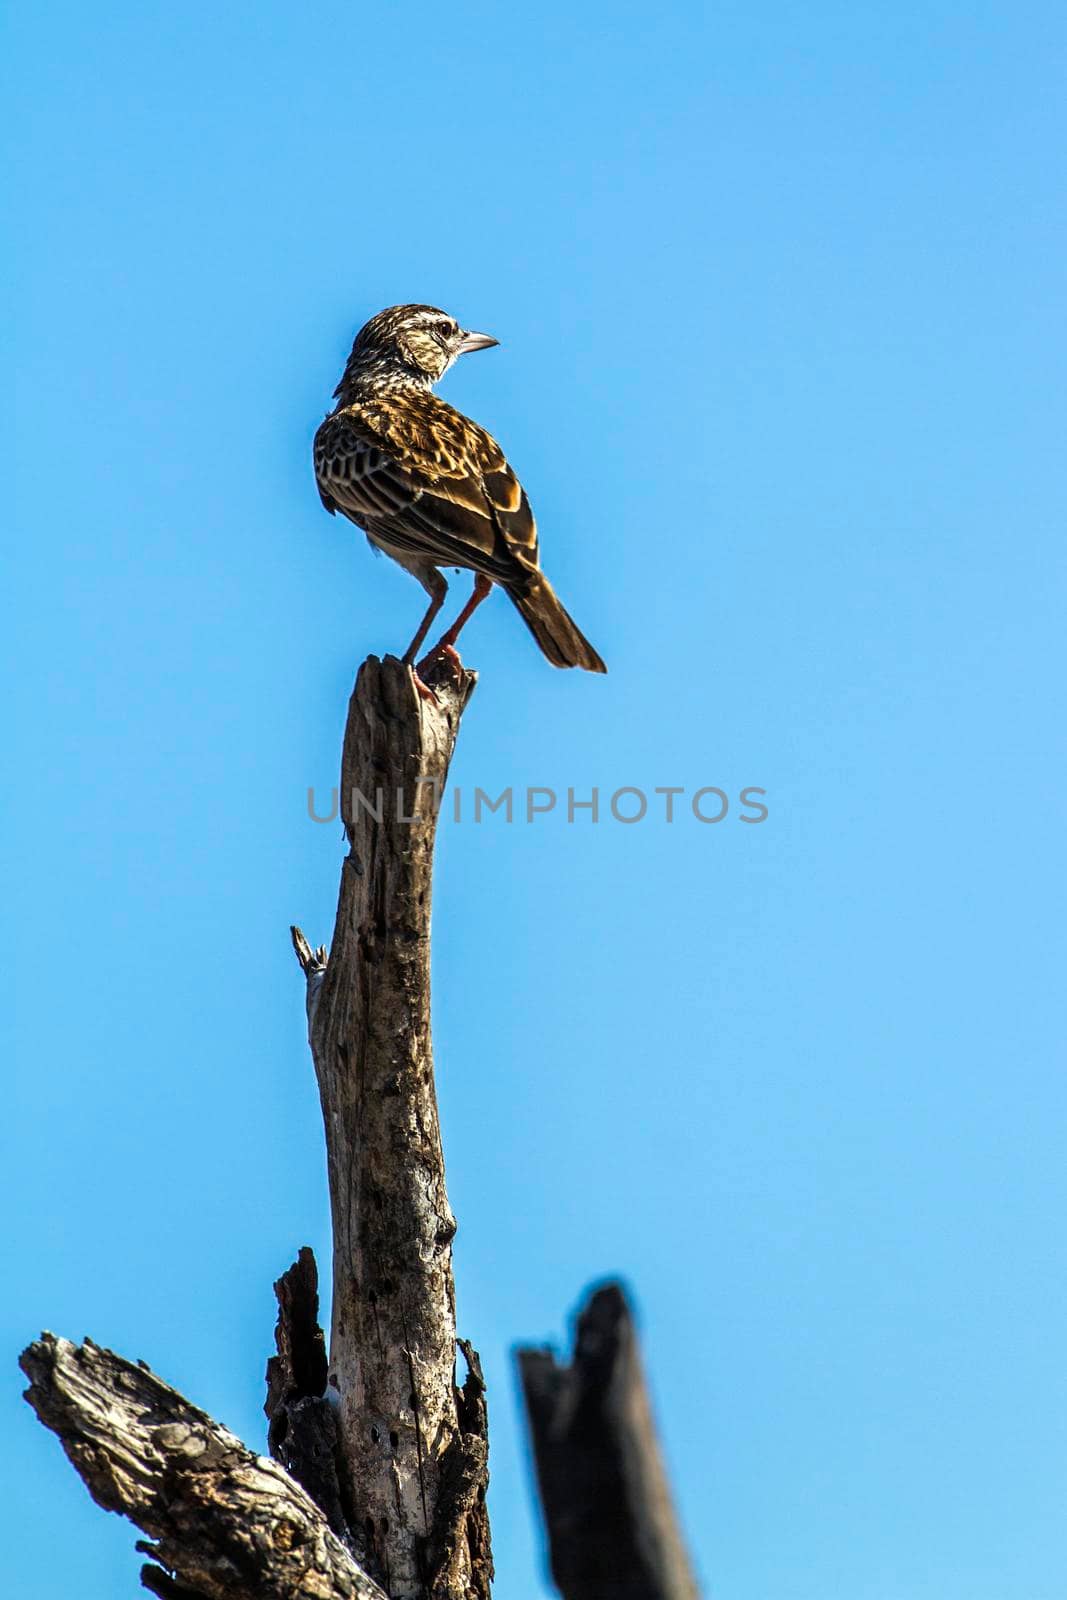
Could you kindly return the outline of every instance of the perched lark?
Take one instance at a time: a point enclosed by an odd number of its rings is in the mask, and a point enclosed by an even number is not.
[[[494,438],[432,393],[433,387],[459,355],[498,344],[491,336],[462,330],[452,317],[427,305],[402,305],[379,312],[359,331],[335,397],[338,403],[317,431],[314,446],[315,473],[322,502],[331,514],[339,510],[366,532],[368,539],[416,577],[431,597],[429,606],[403,659],[412,665],[448,590],[440,567],[464,568],[476,573],[472,597],[424,661],[451,649],[468,618],[497,583],[509,594],[547,659],[555,666],[605,672],[604,663],[570,618],[539,566],[537,530],[527,497]],[[416,685],[426,691],[415,669]]]

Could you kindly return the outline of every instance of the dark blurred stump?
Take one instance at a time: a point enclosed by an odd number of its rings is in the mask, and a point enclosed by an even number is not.
[[[696,1600],[698,1592],[673,1506],[646,1388],[632,1314],[620,1285],[610,1284],[594,1291],[578,1319],[572,1364],[563,1366],[549,1348],[521,1348],[518,1357],[547,1535],[552,1576],[565,1600]]]

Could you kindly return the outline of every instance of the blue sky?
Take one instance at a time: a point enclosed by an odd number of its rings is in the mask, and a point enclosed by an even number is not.
[[[317,504],[309,448],[357,325],[383,304],[428,299],[502,341],[447,376],[444,393],[502,439],[538,511],[546,570],[611,669],[607,679],[550,670],[501,596],[472,623],[464,655],[482,674],[453,770],[461,786],[766,788],[767,823],[536,821],[442,826],[435,908],[435,1026],[462,1330],[481,1349],[490,1383],[493,1524],[501,1595],[547,1594],[509,1351],[517,1340],[558,1339],[585,1284],[618,1272],[632,1285],[676,1491],[701,1576],[718,1600],[1059,1600],[1064,1591],[1067,1436],[1063,1018],[1064,325],[1064,11],[1053,4],[541,5],[74,6],[47,1],[8,19],[15,478],[3,641],[11,693],[3,825],[12,1089],[2,1149],[9,1240],[3,1305],[6,1588],[47,1600],[136,1593],[134,1530],[99,1512],[19,1397],[16,1351],[43,1326],[142,1358],[257,1446],[276,1277],[302,1242],[330,1250],[320,1123],[288,923],[329,939],[342,849],[340,830],[306,818],[306,789],[334,784],[347,694],[364,655],[403,648],[423,604],[417,587]]]

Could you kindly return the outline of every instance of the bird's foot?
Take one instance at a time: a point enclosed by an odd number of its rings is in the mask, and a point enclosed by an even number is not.
[[[432,688],[424,682],[416,666],[410,665],[413,684],[420,698],[437,707],[439,703],[438,699]]]
[[[415,669],[417,676],[424,673],[428,676],[432,668],[444,664],[448,668],[453,679],[458,682],[464,670],[460,656],[451,643],[441,642],[423,657]]]

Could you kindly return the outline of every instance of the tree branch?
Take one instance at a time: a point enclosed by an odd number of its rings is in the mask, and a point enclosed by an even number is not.
[[[135,1364],[87,1340],[80,1347],[46,1332],[19,1359],[31,1385],[25,1396],[43,1424],[58,1435],[66,1453],[99,1506],[128,1516],[156,1543],[141,1546],[158,1564],[142,1569],[144,1586],[167,1600],[326,1600],[387,1600],[380,1588],[358,1567],[305,1492],[276,1464],[247,1450],[239,1440],[139,1363]]]
[[[517,1356],[525,1398],[548,1541],[552,1576],[565,1600],[695,1600],[698,1593],[672,1503],[643,1374],[632,1315],[621,1287],[611,1283],[594,1292],[579,1316],[572,1364],[562,1366],[550,1349],[519,1349]]]
[[[349,708],[342,759],[341,808],[348,844],[329,959],[294,929],[294,945],[307,979],[309,1034],[324,1117],[334,1243],[330,1381],[339,1391],[343,1501],[359,1557],[395,1600],[418,1600],[427,1595],[479,1600],[488,1595],[492,1569],[484,1499],[488,1473],[484,1405],[468,1404],[455,1385],[456,1327],[450,1244],[457,1228],[447,1198],[433,1072],[430,1026],[430,922],[432,859],[437,813],[462,714],[477,679],[442,662],[433,680],[436,704],[419,699],[409,669],[396,659],[370,657],[360,670]]]

